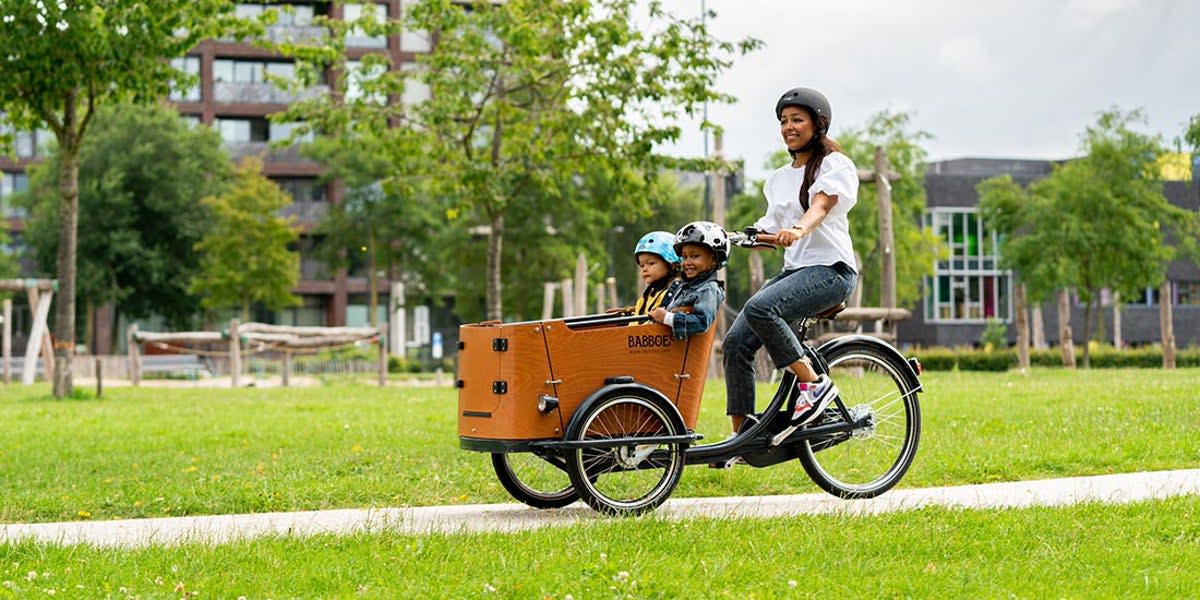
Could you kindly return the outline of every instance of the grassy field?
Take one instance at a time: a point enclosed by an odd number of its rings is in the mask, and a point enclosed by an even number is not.
[[[516,533],[409,536],[386,533],[254,540],[216,547],[203,545],[125,550],[46,546],[29,543],[0,546],[0,597],[139,598],[518,598],[523,599],[688,598],[1195,598],[1200,588],[1200,497],[1182,497],[1163,501],[1114,506],[1097,504],[1015,510],[955,510],[936,508],[868,517],[816,516],[770,519],[705,519],[669,521],[654,517],[597,521],[583,526]]]
[[[217,546],[197,544],[166,548],[114,549],[22,543],[0,545],[0,597],[161,598],[682,598],[919,597],[1041,598],[1198,597],[1200,540],[1200,497],[1130,504],[995,510],[926,509],[867,517],[833,515],[762,519],[666,520],[654,515],[518,533],[403,535],[387,532],[305,538],[275,537]],[[491,471],[487,456],[458,450],[455,435],[455,393],[449,389],[337,386],[300,389],[109,389],[103,399],[54,401],[44,388],[0,387],[0,522],[22,522],[331,508],[510,501]],[[1200,440],[1195,436],[1200,369],[1172,371],[1037,371],[1031,374],[932,373],[925,377],[924,434],[917,462],[901,485],[909,487],[1193,467],[1200,465]],[[797,464],[764,469],[687,470],[675,496],[816,492]],[[720,385],[712,385],[699,428],[714,440],[724,435]]]
[[[451,388],[378,388],[366,384],[293,389],[109,388],[102,399],[53,400],[43,386],[0,388],[0,522],[36,522],[363,507],[503,502],[512,501],[497,482],[486,455],[458,450],[455,425],[456,394]],[[1014,373],[928,373],[924,379],[924,432],[917,460],[901,486],[915,487],[1190,467],[1200,465],[1200,439],[1196,438],[1200,370],[1153,371],[1137,370],[1064,371],[1044,369],[1027,376]],[[797,463],[764,469],[687,469],[675,497],[817,492]],[[713,440],[724,437],[723,387],[715,381],[708,388],[699,430]]]

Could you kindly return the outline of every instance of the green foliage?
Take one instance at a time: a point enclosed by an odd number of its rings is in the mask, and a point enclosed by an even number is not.
[[[997,319],[987,319],[985,327],[981,335],[980,343],[986,349],[1002,349],[1007,347],[1007,325],[1003,322]]]
[[[111,102],[129,99],[154,103],[168,94],[174,82],[192,78],[173,69],[169,60],[183,55],[203,40],[226,36],[239,37],[262,31],[253,24],[243,22],[233,16],[234,4],[223,0],[198,0],[181,3],[173,0],[82,0],[58,1],[0,0],[0,40],[4,41],[5,58],[0,64],[0,131],[48,128],[58,141],[60,166],[59,251],[54,272],[59,285],[54,318],[55,356],[64,361],[75,343],[76,271],[76,233],[79,226],[78,178],[79,152],[96,110]],[[54,393],[59,399],[70,394],[72,382],[70,367],[56,371]],[[12,135],[0,135],[0,152],[11,148]]]
[[[873,170],[875,163],[875,146],[882,145],[885,149],[889,168],[899,175],[899,179],[891,184],[892,221],[895,252],[897,303],[901,306],[913,306],[921,299],[921,283],[924,278],[933,274],[936,262],[946,257],[947,251],[935,231],[922,231],[921,224],[925,209],[924,175],[926,152],[921,144],[932,137],[928,132],[910,130],[911,114],[886,110],[871,116],[863,127],[847,129],[835,138],[860,170]],[[851,233],[855,250],[862,261],[860,277],[864,306],[878,306],[880,301],[881,266],[879,240],[879,216],[875,182],[860,185],[857,204],[849,214]]]
[[[8,232],[6,227],[0,227],[0,279],[11,278],[15,278],[19,273],[19,265],[17,261],[17,256],[9,252],[6,248],[9,242]],[[8,297],[9,292],[0,292],[0,298]]]
[[[704,103],[730,100],[714,89],[717,75],[731,64],[728,55],[756,48],[754,39],[734,44],[714,39],[702,19],[681,19],[662,11],[656,2],[646,17],[632,0],[601,0],[478,2],[469,11],[448,0],[425,0],[405,7],[406,28],[437,33],[437,42],[430,53],[418,56],[419,68],[382,71],[356,81],[362,93],[348,101],[323,97],[294,107],[288,118],[302,118],[321,132],[370,132],[390,166],[384,185],[419,185],[441,210],[442,228],[452,234],[439,239],[440,256],[464,268],[474,255],[488,258],[482,272],[467,270],[459,283],[468,291],[459,307],[472,306],[470,285],[486,285],[486,316],[497,319],[513,313],[503,309],[504,302],[521,298],[520,313],[530,312],[532,302],[540,303],[540,284],[556,271],[571,270],[576,252],[600,256],[611,213],[640,214],[667,197],[654,183],[663,169],[680,163],[653,150],[680,137],[679,120],[697,113]],[[319,48],[285,48],[315,70],[346,60],[342,31],[337,29]],[[384,100],[416,82],[429,86],[432,99],[412,106]],[[581,176],[604,179],[610,193],[599,197],[579,190]],[[531,273],[515,291],[505,292],[500,273]],[[394,28],[397,24],[369,22],[364,27]],[[470,234],[486,231],[487,243]]]
[[[212,224],[210,213],[199,199],[222,191],[231,169],[216,132],[206,127],[188,127],[173,109],[157,105],[120,104],[100,108],[92,127],[92,134],[83,142],[79,159],[79,195],[81,228],[78,232],[77,298],[83,303],[96,306],[112,302],[118,313],[135,318],[162,315],[172,328],[184,328],[199,308],[199,300],[187,288],[200,265],[194,247]],[[31,210],[25,235],[43,273],[55,273],[58,243],[59,147],[52,148],[52,158],[31,168],[32,185],[25,201]]]
[[[272,311],[299,303],[299,299],[290,293],[299,279],[299,254],[291,248],[300,236],[293,219],[276,216],[280,210],[292,202],[291,198],[275,184],[261,174],[262,162],[255,158],[247,158],[234,169],[234,181],[230,190],[217,196],[206,197],[201,201],[214,212],[214,224],[204,239],[196,244],[196,250],[202,254],[200,273],[192,280],[191,291],[202,296],[202,306],[210,309],[236,306],[241,308],[243,320],[247,318],[250,304],[257,301]]]
[[[1182,136],[1182,140],[1189,145],[1193,152],[1200,153],[1200,114],[1196,114],[1191,117]]]

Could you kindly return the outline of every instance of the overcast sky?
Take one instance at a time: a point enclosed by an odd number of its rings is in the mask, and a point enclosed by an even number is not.
[[[764,48],[736,60],[719,82],[721,89],[738,97],[738,104],[709,106],[709,119],[725,128],[725,156],[745,159],[749,178],[765,178],[764,157],[782,147],[773,113],[774,102],[785,89],[799,85],[820,89],[833,105],[833,138],[846,126],[862,126],[870,115],[888,108],[912,112],[914,126],[935,136],[925,144],[931,161],[965,157],[1064,158],[1076,154],[1081,134],[1101,110],[1114,106],[1127,110],[1142,108],[1149,119],[1148,132],[1162,134],[1168,143],[1181,133],[1189,116],[1200,113],[1200,0],[1010,0],[1006,2],[971,0],[851,0],[814,2],[807,0],[704,0],[718,15],[712,23],[714,34],[729,41],[753,35],[766,43]],[[674,152],[694,156],[703,155],[703,137],[694,123]],[[664,0],[664,6],[679,15],[699,15],[701,0]]]

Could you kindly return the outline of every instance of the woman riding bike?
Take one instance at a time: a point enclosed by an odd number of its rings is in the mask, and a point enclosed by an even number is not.
[[[814,89],[798,87],[786,91],[776,103],[775,112],[791,161],[772,172],[763,187],[768,204],[765,214],[754,224],[756,230],[775,234],[778,245],[785,248],[783,269],[747,301],[723,340],[727,409],[735,434],[755,411],[754,353],[764,345],[777,368],[790,370],[797,378],[802,400],[794,421],[802,424],[815,419],[838,393],[835,383],[823,375],[819,377],[789,324],[844,302],[855,287],[857,276],[847,214],[857,201],[858,179],[856,166],[827,134],[831,121],[831,105],[826,97]]]

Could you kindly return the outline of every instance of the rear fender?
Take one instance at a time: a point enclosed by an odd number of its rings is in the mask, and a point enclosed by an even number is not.
[[[866,335],[849,335],[836,338],[825,343],[818,348],[818,352],[822,357],[833,352],[841,347],[855,343],[870,345],[881,351],[886,356],[892,356],[902,375],[915,393],[920,392],[922,388],[917,374],[907,359],[893,346],[877,338]],[[823,369],[828,371],[828,365],[822,364]]]

